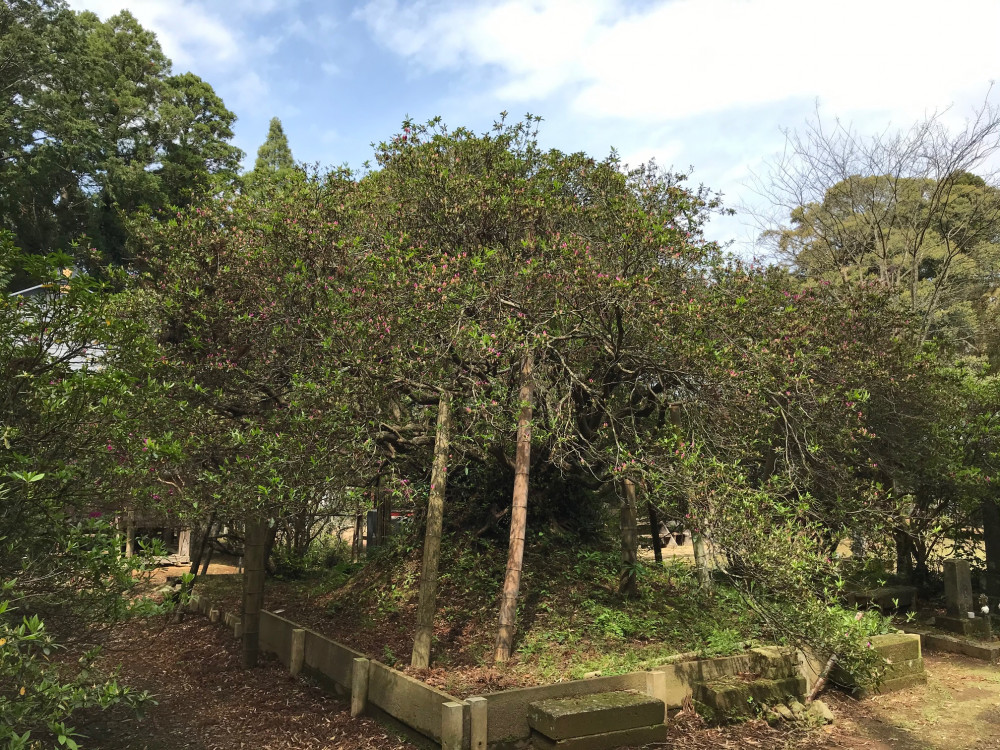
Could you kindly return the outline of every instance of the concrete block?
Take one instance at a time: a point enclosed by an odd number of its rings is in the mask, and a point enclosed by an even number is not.
[[[300,628],[291,630],[289,670],[292,676],[299,674],[302,669],[304,663],[305,647],[305,630]]]
[[[290,664],[291,632],[296,628],[296,624],[271,612],[265,610],[261,612],[259,628],[259,638],[260,648],[276,655],[279,661],[286,667]]]
[[[213,608],[209,611],[208,616],[209,622],[214,623],[219,623],[221,615],[220,610],[216,608]]]
[[[243,635],[243,629],[242,618],[236,618],[233,626],[234,636],[235,639],[241,639]]]
[[[487,750],[488,738],[488,707],[487,700],[482,697],[473,697],[466,700],[469,706],[470,722],[470,750]]]
[[[880,656],[894,662],[921,658],[921,642],[919,634],[902,634],[897,633],[874,636],[870,638],[873,647]]]
[[[467,703],[458,701],[450,701],[442,704],[441,742],[442,750],[463,750],[465,715]]]
[[[354,664],[351,697],[351,706],[350,711],[352,718],[361,715],[365,710],[367,704],[369,681],[369,676],[370,664],[368,659],[364,658],[356,658]]]
[[[624,746],[641,746],[653,743],[664,742],[666,738],[666,727],[662,724],[647,727],[626,729],[581,737],[577,737],[560,740],[552,740],[536,732],[531,735],[534,746],[537,750],[610,750]]]
[[[358,658],[365,658],[364,654],[318,634],[305,628],[305,642],[304,667],[309,670],[331,680],[340,689],[347,693],[351,691],[354,660]]]
[[[626,692],[611,692],[540,701],[530,704],[527,720],[530,727],[537,732],[553,740],[557,740],[629,729],[645,727],[662,723],[665,711],[663,702],[649,696]]]
[[[370,671],[368,687],[368,702],[376,706],[426,736],[440,743],[441,735],[443,704],[451,702],[461,702],[454,697],[374,660],[370,664]]]
[[[667,717],[667,700],[668,696],[667,685],[667,674],[661,670],[655,670],[647,673],[647,678],[646,694],[655,699],[661,701],[664,705],[664,714],[661,721],[665,721]]]

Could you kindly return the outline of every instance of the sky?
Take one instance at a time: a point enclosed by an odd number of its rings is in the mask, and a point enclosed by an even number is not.
[[[370,143],[390,139],[407,117],[421,122],[440,115],[447,124],[486,132],[503,110],[515,119],[528,112],[543,117],[541,145],[603,157],[613,148],[631,165],[655,158],[660,165],[691,173],[691,181],[721,191],[729,207],[761,204],[751,182],[783,149],[786,130],[801,129],[817,112],[826,122],[838,118],[865,133],[906,126],[939,110],[956,126],[987,98],[991,81],[1000,77],[1000,0],[594,0],[69,0],[75,10],[92,10],[104,19],[126,8],[155,33],[177,72],[192,71],[210,83],[237,117],[235,141],[251,166],[273,116],[280,117],[296,160],[323,165],[360,167],[373,153]],[[709,238],[733,242],[737,251],[751,247],[754,231],[748,219],[717,219],[708,230]],[[1000,102],[1000,90],[988,97]]]

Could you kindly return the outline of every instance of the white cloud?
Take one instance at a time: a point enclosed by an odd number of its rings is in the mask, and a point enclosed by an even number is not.
[[[632,8],[621,0],[508,0],[453,3],[420,1],[372,0],[357,13],[385,47],[427,69],[440,71],[479,66],[500,73],[494,94],[502,100],[533,101],[560,91],[569,95],[578,115],[656,122],[798,98],[820,98],[834,112],[881,111],[911,118],[923,110],[984,90],[988,79],[1000,76],[1000,61],[993,36],[1000,25],[1000,4],[994,0],[954,0],[946,6],[927,0],[841,0],[835,4],[795,0],[677,0]]]
[[[128,9],[145,28],[155,31],[161,46],[174,63],[175,70],[182,71],[207,64],[213,66],[233,64],[242,57],[242,45],[238,33],[214,14],[209,12],[200,4],[186,0],[146,0],[126,3],[119,0],[71,0],[72,8],[79,10],[91,10],[103,19]]]

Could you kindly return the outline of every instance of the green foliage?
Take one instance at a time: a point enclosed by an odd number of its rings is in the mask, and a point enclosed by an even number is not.
[[[4,144],[0,168],[0,225],[14,230],[17,244],[27,252],[44,254],[67,247],[85,233],[91,239],[77,250],[78,262],[94,271],[102,264],[125,262],[125,237],[119,212],[131,213],[144,206],[184,205],[234,179],[242,153],[229,143],[235,118],[208,84],[192,74],[174,75],[154,35],[125,10],[103,22],[91,12],[75,13],[58,0],[21,0],[0,6],[0,59],[4,60],[5,93],[0,102],[0,143]]]
[[[67,724],[76,712],[89,708],[105,709],[122,704],[140,713],[144,706],[155,702],[147,692],[136,693],[112,680],[107,680],[93,673],[93,663],[98,655],[97,649],[81,655],[72,669],[52,660],[60,647],[38,616],[24,617],[17,623],[8,599],[0,598],[0,678],[4,687],[0,691],[0,742],[12,750],[47,747],[64,747],[74,750],[82,745],[81,734]],[[13,589],[9,584],[4,586],[3,595],[10,595]]]
[[[290,172],[296,166],[279,118],[275,117],[270,120],[268,133],[266,139],[258,150],[254,169],[255,173],[269,172],[283,174]]]

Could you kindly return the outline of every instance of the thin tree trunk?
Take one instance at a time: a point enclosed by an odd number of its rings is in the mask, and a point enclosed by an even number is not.
[[[244,668],[251,668],[257,665],[259,653],[259,635],[268,535],[267,521],[256,515],[247,517],[244,542],[243,608],[242,625],[243,629],[242,650],[242,664]]]
[[[514,483],[510,529],[509,550],[502,596],[494,661],[500,664],[510,657],[515,627],[516,609],[521,577],[526,529],[528,490],[530,468],[531,432],[533,413],[533,353],[529,351],[522,360],[519,399],[521,407],[518,425]]]
[[[207,574],[214,553],[215,545],[212,543],[211,536],[207,549],[203,555],[204,559],[201,566],[200,574],[203,576]]]
[[[652,540],[655,562],[660,565],[663,561],[661,540],[659,535],[660,529],[660,524],[657,512],[655,507],[651,501],[647,500],[647,509]]]
[[[206,546],[210,537],[215,517],[214,511],[209,518],[203,534],[199,535],[199,539],[196,553],[191,555],[191,563],[189,571],[192,575],[197,575],[200,565],[204,555]],[[191,533],[194,534],[194,528]]]
[[[894,532],[896,548],[896,575],[899,580],[898,582],[904,584],[909,584],[913,578],[913,561],[911,551],[911,541],[908,534],[904,531],[898,530]]]
[[[125,557],[130,558],[134,556],[135,552],[136,534],[135,511],[127,511]]]
[[[389,477],[385,475],[381,475],[378,480],[376,491],[377,496],[376,505],[377,511],[376,530],[377,540],[379,545],[385,544],[391,532],[391,521],[392,499],[391,492],[389,486]]]
[[[442,392],[439,398],[434,453],[426,522],[425,538],[417,615],[417,628],[411,658],[411,666],[427,669],[430,663],[432,634],[436,605],[444,506],[447,482],[447,466],[450,426],[450,394]]]
[[[994,500],[985,500],[982,504],[983,530],[985,549],[986,577],[986,594],[990,597],[1000,598],[1000,505]]]
[[[692,531],[692,541],[696,570],[696,574],[700,587],[707,591],[712,589],[712,581],[708,565],[707,556],[704,544],[704,540],[700,531],[696,532]]]
[[[625,492],[620,511],[621,567],[619,585],[619,593],[627,597],[634,597],[638,594],[636,572],[638,545],[636,497],[635,485],[631,480],[627,479],[623,481]]]

